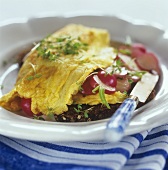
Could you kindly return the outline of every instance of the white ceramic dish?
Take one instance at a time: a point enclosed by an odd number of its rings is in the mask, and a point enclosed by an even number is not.
[[[134,21],[113,16],[72,16],[70,17],[56,17],[34,18],[19,22],[5,25],[0,25],[0,64],[5,60],[9,63],[4,67],[0,66],[0,73],[1,77],[0,82],[4,87],[1,93],[4,93],[10,90],[14,84],[17,73],[16,65],[12,66],[10,62],[12,56],[21,50],[27,45],[42,38],[60,28],[69,23],[79,23],[88,26],[107,29],[110,33],[112,39],[117,40],[124,41],[126,36],[130,36],[134,42],[140,42],[142,43],[157,54],[160,62],[163,74],[158,87],[158,93],[155,99],[146,105],[136,111],[137,115],[131,121],[125,135],[129,135],[149,129],[168,122],[168,105],[167,107],[168,99],[168,88],[166,80],[166,75],[168,72],[168,33],[158,26],[154,26],[141,21]],[[24,139],[39,141],[67,141],[78,140],[82,141],[95,140],[99,140],[104,138],[104,130],[106,126],[107,119],[98,121],[82,123],[69,123],[47,122],[36,120],[34,120],[17,115],[1,108],[0,109],[0,134],[7,136]],[[6,71],[10,66],[10,70],[10,72]]]

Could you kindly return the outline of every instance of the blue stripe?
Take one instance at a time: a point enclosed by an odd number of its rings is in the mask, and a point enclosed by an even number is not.
[[[144,139],[146,140],[150,140],[164,135],[168,135],[168,130],[162,130],[164,131],[160,131],[156,133],[150,135],[150,134]]]
[[[157,129],[168,126],[168,124],[163,124],[165,125],[161,125],[152,129],[152,131],[156,129]]]
[[[122,143],[126,143],[131,145],[134,149],[135,151],[136,148],[134,144],[130,142],[126,141],[119,141]]]
[[[146,164],[153,163],[155,163],[159,165],[161,169],[162,167],[162,166],[160,162],[156,160],[152,160],[154,161],[147,161],[139,163],[142,165],[145,164],[146,167]],[[137,163],[127,163],[126,166],[137,166]]]
[[[103,142],[79,142],[81,143],[91,145],[103,145],[110,144],[110,142],[106,142],[102,141]]]
[[[46,154],[36,150],[32,149],[27,146],[21,144],[14,140],[10,139],[7,140],[10,140],[25,148],[29,149],[29,150],[37,153],[43,155],[41,156],[46,156],[50,157],[57,158],[65,159],[75,161],[80,161],[87,162],[85,161],[92,162],[109,162],[107,163],[112,162],[113,162],[117,164],[121,165],[121,162],[120,161],[110,160],[111,161],[107,160],[95,160],[87,159],[73,158],[60,156],[54,155],[55,156],[47,154]]]
[[[103,143],[93,142],[79,142],[81,143],[91,145],[109,145],[107,144],[111,145],[109,144],[114,145],[109,142],[103,142],[105,143],[101,142]],[[133,143],[126,141],[122,140],[118,143],[127,143],[128,144],[135,149],[136,149],[135,145]]]
[[[139,141],[140,144],[144,139],[144,138],[142,134],[138,133],[139,134],[130,135],[135,138]]]
[[[138,148],[148,147],[156,144],[160,144],[165,143],[163,144],[168,144],[168,142],[163,141],[160,141],[156,142],[142,146],[142,145]]]
[[[135,170],[153,170],[153,167],[152,169],[150,168],[141,168],[139,169],[139,168]]]
[[[168,157],[166,160],[166,164],[165,165],[164,170],[168,170]]]
[[[125,149],[119,147],[115,148],[107,149],[100,149],[96,150],[90,149],[84,149],[71,147],[58,145],[56,144],[47,143],[43,142],[32,142],[32,143],[48,148],[59,151],[70,152],[68,153],[84,154],[94,155],[109,154],[121,154],[127,158],[128,160],[130,156],[130,155],[129,151]]]
[[[0,149],[1,147],[0,154],[0,163],[4,169],[5,170],[31,170],[53,170],[112,170],[112,169],[104,167],[94,166],[89,166],[72,164],[54,163],[48,163],[36,160],[29,157],[5,145],[4,143],[0,142]]]
[[[165,150],[161,149],[156,149],[149,151],[137,154],[133,154],[133,157],[132,155],[131,159],[135,159],[149,156],[156,155],[162,155],[166,160],[167,156],[167,152]]]

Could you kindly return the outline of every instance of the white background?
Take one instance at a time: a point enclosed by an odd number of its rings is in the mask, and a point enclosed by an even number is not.
[[[134,19],[146,20],[147,22],[160,24],[166,29],[168,29],[168,0],[0,0],[0,23],[4,23],[14,21],[19,18],[24,18],[37,16],[60,15],[64,15],[68,13],[94,13],[115,15],[120,16],[120,15],[130,17]]]

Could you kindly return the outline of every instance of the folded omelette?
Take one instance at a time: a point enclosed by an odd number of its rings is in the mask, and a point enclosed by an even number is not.
[[[42,113],[47,115],[51,109],[53,113],[58,115],[67,111],[68,109],[68,105],[77,104],[81,104],[96,105],[102,102],[98,94],[93,94],[85,96],[79,93],[81,86],[88,76],[94,71],[100,68],[101,69],[111,66],[117,56],[113,48],[109,46],[110,42],[110,37],[107,31],[108,30],[85,27],[81,25],[70,24],[61,29],[39,42],[35,48],[27,55],[23,64],[19,71],[17,80],[14,88],[0,99],[0,106],[4,107],[4,108],[13,112],[21,110],[21,98],[26,98],[31,99],[31,109],[34,114]],[[110,95],[106,94],[105,95],[107,102],[111,104],[120,103],[124,100],[125,96],[126,95],[118,91]]]

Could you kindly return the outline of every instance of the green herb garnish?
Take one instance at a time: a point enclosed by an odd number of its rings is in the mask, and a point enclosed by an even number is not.
[[[39,74],[37,74],[27,77],[27,81],[28,79],[29,81],[35,79],[35,78],[39,78],[43,75]]]
[[[87,50],[88,48],[88,44],[84,43],[80,41],[80,38],[72,38],[71,36],[67,36],[65,37],[58,37],[54,39],[52,40],[54,41],[49,41],[46,39],[45,38],[42,42],[41,40],[40,46],[37,48],[38,54],[38,56],[42,57],[44,59],[49,59],[51,61],[55,60],[59,57],[65,55],[73,55],[80,54],[78,53],[82,50]]]
[[[122,93],[125,94],[127,96],[129,94],[127,93],[129,92],[125,91]]]
[[[83,113],[84,117],[87,118],[89,117],[88,112],[89,114],[89,110],[93,109],[91,108],[84,110],[82,110],[82,104],[78,104],[76,109],[75,107],[74,109],[76,113]]]
[[[96,86],[92,91],[92,93],[96,93],[96,91],[99,91],[99,96],[102,103],[103,104],[109,109],[110,109],[110,106],[106,100],[105,95],[105,89],[100,86]]]
[[[147,72],[145,71],[133,71],[128,74],[131,76],[136,76],[140,78],[142,78],[142,76]]]
[[[131,55],[131,50],[127,49],[120,49],[119,52],[126,55]]]
[[[50,119],[48,120],[54,120],[55,122],[55,118],[54,113],[50,113],[48,115],[47,113],[47,117]]]
[[[85,110],[84,113],[84,117],[86,118],[90,117],[88,115],[88,110]]]
[[[35,65],[31,63],[29,63],[33,70],[33,75],[32,75],[28,77],[27,76],[27,80],[30,80],[28,81],[35,79],[35,78],[39,78],[43,75],[41,74],[37,74],[36,69],[36,65]]]
[[[92,93],[96,93],[96,91],[98,91],[100,86],[96,86],[92,91]]]
[[[46,116],[47,116],[47,119],[51,121],[55,121],[55,118],[53,108],[48,108],[48,112]]]
[[[40,116],[34,115],[33,118],[33,119],[40,120],[46,121],[45,120],[42,116]]]
[[[99,96],[102,102],[102,104],[104,104],[109,110],[110,108],[110,106],[106,100],[105,96],[105,92],[104,88],[100,87],[99,88]]]
[[[119,72],[120,74],[121,70],[122,65],[123,67],[123,62],[119,59],[118,58],[112,66],[112,70],[110,74],[115,74],[113,73]]]
[[[78,103],[77,108],[74,108],[75,112],[79,113],[82,112],[82,106],[83,105],[79,104]]]
[[[131,85],[133,82],[133,80],[132,79],[128,79],[128,81]]]

